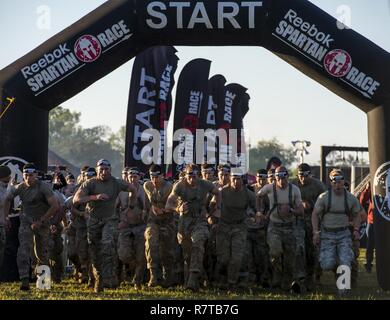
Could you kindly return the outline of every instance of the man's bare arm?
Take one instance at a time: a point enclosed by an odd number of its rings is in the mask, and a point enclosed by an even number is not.
[[[170,194],[168,198],[166,203],[165,210],[171,212],[176,212],[176,210],[178,203],[178,197],[176,195],[172,194]]]

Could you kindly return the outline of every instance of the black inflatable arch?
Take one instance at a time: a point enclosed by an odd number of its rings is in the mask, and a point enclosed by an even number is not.
[[[43,168],[47,167],[48,137],[48,111],[70,98],[138,54],[147,47],[154,45],[169,45],[214,46],[218,45],[263,46],[336,94],[355,105],[367,114],[368,118],[370,159],[371,173],[377,173],[373,181],[376,209],[374,220],[376,230],[378,280],[381,287],[390,291],[390,219],[388,213],[387,200],[390,196],[390,175],[386,178],[390,160],[390,116],[390,54],[353,30],[339,29],[335,19],[306,0],[219,1],[215,0],[187,1],[116,0],[109,1],[0,72],[0,97],[2,106],[7,105],[7,98],[15,97],[15,104],[0,121],[0,158],[12,156],[33,161]]]

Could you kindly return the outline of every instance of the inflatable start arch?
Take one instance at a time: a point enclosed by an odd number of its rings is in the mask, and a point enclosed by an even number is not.
[[[109,1],[0,72],[0,98],[2,107],[15,97],[15,105],[0,119],[0,159],[13,157],[33,161],[42,168],[47,167],[48,137],[48,111],[69,99],[147,48],[154,45],[170,45],[211,46],[221,45],[262,46],[271,51],[336,94],[355,105],[367,114],[368,120],[370,159],[370,168],[373,175],[373,190],[376,211],[374,221],[376,230],[378,280],[381,287],[390,291],[390,124],[390,54],[351,29],[339,29],[335,19],[306,0],[271,0],[253,1],[221,0],[185,1],[118,0]]]

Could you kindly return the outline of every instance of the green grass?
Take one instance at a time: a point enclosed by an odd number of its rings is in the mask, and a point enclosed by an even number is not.
[[[180,287],[169,290],[158,288],[150,289],[146,287],[142,290],[138,291],[134,290],[129,284],[125,284],[116,290],[105,290],[104,293],[98,294],[93,293],[86,285],[80,285],[69,279],[64,281],[60,284],[53,284],[51,291],[43,291],[36,289],[32,283],[30,292],[23,292],[19,291],[19,282],[15,283],[0,283],[0,300],[129,300],[152,299],[204,299],[208,300],[216,299],[227,300],[225,299],[266,300],[333,300],[340,299],[336,294],[336,287],[333,273],[324,273],[322,280],[323,286],[315,292],[307,295],[300,295],[286,294],[277,290],[267,290],[260,288],[254,288],[245,292],[233,292],[221,291],[212,289],[202,290],[198,293],[193,293]],[[370,274],[366,273],[363,267],[364,259],[364,251],[362,250],[359,261],[360,265],[358,286],[349,297],[342,299],[383,300],[390,300],[390,292],[385,292],[378,287],[375,271]]]

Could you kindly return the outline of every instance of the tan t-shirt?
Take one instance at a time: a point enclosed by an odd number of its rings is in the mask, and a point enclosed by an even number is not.
[[[344,194],[338,196],[332,191],[331,206],[327,212],[328,203],[329,191],[324,192],[319,196],[315,205],[315,209],[319,216],[322,220],[322,226],[329,228],[336,228],[345,227],[349,226],[349,217],[345,212],[345,203]],[[346,190],[347,197],[347,201],[349,210],[354,218],[362,209],[362,208],[358,200],[354,195],[347,191]]]
[[[189,207],[189,213],[194,217],[198,216],[202,213],[206,211],[207,195],[212,192],[215,187],[213,183],[209,181],[198,179],[195,187],[190,187],[185,180],[181,181],[175,185],[171,193],[176,196],[180,203],[187,203]]]
[[[273,189],[273,184],[268,184],[259,191],[258,196],[268,196],[269,203],[271,212],[270,215],[270,221],[277,223],[284,223],[293,222],[295,218],[294,214],[289,212],[285,209],[289,206],[289,185],[285,189],[281,189],[276,186],[277,198],[278,206],[275,206],[274,196]],[[292,205],[294,209],[298,207],[302,203],[300,190],[296,185],[290,184],[292,189],[291,191],[292,201]]]
[[[116,200],[118,196],[121,191],[127,191],[129,187],[128,183],[122,180],[117,179],[111,176],[107,181],[103,181],[95,178],[90,179],[84,182],[79,188],[87,195],[107,194],[109,197],[109,201],[91,201],[87,203],[86,210],[92,218],[99,218],[97,219],[108,218],[114,216],[116,212],[115,208]]]
[[[12,200],[14,197],[19,196],[22,203],[22,211],[24,216],[30,217],[34,219],[38,219],[45,215],[50,207],[47,200],[53,196],[54,194],[49,185],[41,181],[37,181],[33,186],[28,186],[23,182],[14,187],[11,187],[8,199]]]

